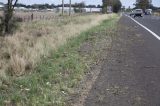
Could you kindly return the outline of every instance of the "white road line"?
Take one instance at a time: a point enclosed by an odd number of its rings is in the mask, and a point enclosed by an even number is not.
[[[159,40],[160,40],[160,36],[155,33],[148,28],[137,21],[131,17],[127,15],[124,16],[126,16],[133,20],[135,22],[142,27],[149,32],[155,37]]]

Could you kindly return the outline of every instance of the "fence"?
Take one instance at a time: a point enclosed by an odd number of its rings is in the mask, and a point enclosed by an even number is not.
[[[42,20],[46,20],[59,19],[63,19],[68,16],[70,15],[68,14],[64,14],[64,16],[60,16],[60,14],[59,13],[51,12],[25,12],[21,11],[19,12],[15,12],[14,15],[15,19],[19,22],[29,22]],[[72,14],[72,17],[86,15],[93,14],[91,13],[76,13]],[[0,18],[3,14],[3,11],[0,11]]]
[[[46,20],[59,19],[63,19],[67,17],[69,17],[69,15],[67,14],[63,16],[61,16],[58,14],[47,14],[39,13],[41,14],[32,13],[30,14],[25,14],[27,15],[21,14],[17,14],[14,16],[18,22],[29,22],[42,20]],[[84,15],[88,15],[92,13],[82,13],[80,14],[72,14],[72,17],[80,16]]]
[[[42,20],[49,20],[54,19],[59,17],[57,16],[49,16],[41,15],[39,16],[29,15],[27,16],[16,16],[14,17],[18,20],[16,21],[23,22],[28,22]]]
[[[20,22],[27,22],[41,20],[50,20],[55,18],[60,14],[58,14],[54,12],[46,12],[48,11],[44,12],[36,12],[38,11],[32,12],[27,12],[19,11],[14,13],[14,17]]]

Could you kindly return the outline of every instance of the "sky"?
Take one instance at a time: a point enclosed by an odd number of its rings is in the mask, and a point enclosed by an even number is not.
[[[38,3],[36,4],[46,3],[53,4],[51,3],[56,4],[61,4],[61,0],[19,0],[19,3],[30,4],[34,4]],[[102,4],[102,0],[72,0],[72,3],[78,2],[82,2],[83,1],[87,4],[96,4],[94,5]],[[136,0],[121,0],[123,6],[128,7],[130,6],[133,7],[133,3],[134,4]],[[160,7],[160,0],[151,0],[153,1],[153,5],[159,7]],[[69,0],[63,0],[66,2],[64,3],[69,3]],[[0,1],[5,2],[8,0],[0,0]]]

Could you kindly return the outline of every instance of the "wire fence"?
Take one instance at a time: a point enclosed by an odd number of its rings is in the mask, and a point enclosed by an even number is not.
[[[48,11],[44,12],[36,12],[38,11],[34,12],[28,12],[18,11],[20,12],[15,12],[14,14],[14,18],[15,18],[17,22],[30,22],[44,20],[58,20],[56,19],[61,20],[62,18],[62,20],[67,17],[69,17],[69,13],[65,13],[63,17],[60,13],[52,12],[46,12]],[[91,14],[93,13],[72,13],[71,16],[72,17],[87,15]],[[3,15],[3,11],[0,11],[0,17],[4,16]]]
[[[29,22],[41,20],[49,20],[58,18],[60,16],[54,16],[56,15],[50,16],[41,15],[39,16],[29,15],[27,16],[15,16],[15,18],[16,18],[18,22]]]
[[[21,14],[17,15],[14,16],[17,21],[20,22],[29,22],[43,20],[51,20],[56,19],[54,20],[59,19],[63,19],[67,17],[70,17],[68,16],[70,15],[66,14],[63,16],[59,14],[46,14],[48,15],[44,14],[39,14],[39,15],[32,13],[33,14],[28,15],[30,14],[26,15],[19,15]],[[71,17],[73,17],[87,15],[88,15],[92,13],[79,13],[77,14],[72,14]]]
[[[59,16],[59,14],[54,12],[47,11],[43,12],[38,11],[32,12],[19,11],[15,11],[17,12],[14,12],[14,18],[19,22],[28,22],[42,20],[49,20],[54,19]]]

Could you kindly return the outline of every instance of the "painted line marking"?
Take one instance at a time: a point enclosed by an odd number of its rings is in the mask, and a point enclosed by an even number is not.
[[[160,36],[155,33],[148,28],[137,21],[131,17],[127,15],[124,16],[126,16],[133,20],[135,22],[142,27],[149,32],[155,37],[159,40],[160,40]]]

